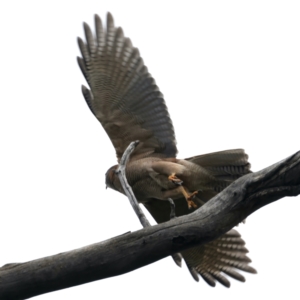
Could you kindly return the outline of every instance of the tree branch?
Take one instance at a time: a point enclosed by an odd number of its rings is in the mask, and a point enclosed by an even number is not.
[[[119,166],[115,173],[117,173],[122,186],[125,193],[128,198],[131,205],[133,209],[138,217],[140,221],[140,222],[144,228],[147,227],[151,226],[150,222],[148,221],[139,205],[131,188],[127,181],[126,174],[125,175],[126,165],[127,163],[131,154],[139,143],[139,141],[134,141],[133,143],[132,141],[124,152],[120,161]]]
[[[130,185],[128,184],[126,176],[126,166],[131,154],[139,143],[138,139],[137,141],[131,142],[124,152],[120,161],[119,166],[116,171],[119,178],[121,184],[126,195],[127,196],[132,207],[140,221],[140,222],[144,228],[151,226],[150,222],[148,220],[144,214],[137,201]],[[182,257],[180,253],[176,253],[171,256],[177,266],[181,267]],[[171,213],[170,218],[175,218],[175,205],[171,197],[169,200],[171,208]]]
[[[0,299],[24,299],[45,293],[89,282],[122,274],[154,262],[170,255],[194,246],[206,243],[225,233],[252,213],[258,209],[285,196],[297,196],[300,192],[300,152],[297,153],[261,171],[249,174],[237,180],[224,190],[192,214],[173,219],[168,222],[123,235],[98,243],[78,249],[24,263],[7,265],[0,269]]]

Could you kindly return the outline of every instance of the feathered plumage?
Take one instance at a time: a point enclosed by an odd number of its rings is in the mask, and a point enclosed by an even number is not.
[[[108,12],[106,29],[104,29],[100,18],[96,14],[95,19],[96,36],[93,35],[88,25],[84,24],[86,43],[79,38],[78,42],[82,56],[77,60],[90,89],[82,86],[82,92],[91,111],[100,122],[114,145],[118,161],[129,144],[135,140],[141,141],[132,155],[126,169],[127,179],[133,190],[138,201],[144,205],[158,223],[168,221],[170,214],[169,201],[162,201],[171,197],[175,200],[176,210],[176,217],[190,213],[214,196],[237,178],[250,172],[248,157],[242,149],[227,150],[183,159],[176,159],[177,150],[174,129],[164,99],[143,61],[137,48],[133,47],[131,41],[125,37],[121,28],[115,27],[112,16]],[[244,242],[236,230],[232,230],[221,237],[207,244],[183,251],[182,255],[194,279],[198,281],[198,273],[210,285],[215,287],[216,280],[229,288],[230,283],[224,274],[241,281],[245,281],[244,277],[234,269],[238,269],[252,273],[257,272],[249,266],[250,260],[246,255],[248,251],[244,246]],[[106,172],[106,185],[124,194],[124,192],[114,171],[117,166],[113,166]],[[192,200],[192,195],[197,194]]]

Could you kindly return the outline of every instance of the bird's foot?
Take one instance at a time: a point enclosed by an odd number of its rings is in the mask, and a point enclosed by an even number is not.
[[[197,204],[192,200],[194,197],[198,192],[199,191],[196,191],[190,194],[189,195],[186,199],[188,206],[189,209],[193,208],[197,208]]]
[[[197,204],[194,204],[196,203],[192,200],[187,200],[188,207],[189,209],[193,208],[197,208]]]
[[[184,182],[178,178],[175,174],[174,172],[173,174],[172,174],[167,178],[174,183],[176,185],[180,185]]]
[[[198,192],[199,191],[192,192],[194,193],[189,193],[187,189],[181,185],[179,188],[181,191],[181,192],[184,196],[187,202],[189,210],[191,208],[197,208],[197,204],[192,200],[194,197]]]

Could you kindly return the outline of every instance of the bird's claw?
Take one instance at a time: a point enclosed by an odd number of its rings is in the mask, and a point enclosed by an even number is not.
[[[197,208],[197,204],[194,204],[196,203],[192,200],[189,200],[187,199],[188,208],[190,209],[193,208]]]
[[[193,193],[189,194],[188,198],[186,199],[189,200],[193,199],[196,194],[198,194],[198,191],[194,191]]]
[[[192,200],[194,197],[198,192],[199,191],[196,191],[190,194],[189,195],[186,199],[188,206],[189,209],[193,208],[197,208],[197,204]]]
[[[189,193],[183,185],[182,186],[183,181],[178,178],[175,174],[176,173],[173,173],[167,178],[171,181],[176,185],[178,185],[180,190],[184,196],[187,202],[188,206],[189,209],[193,208],[197,208],[197,204],[192,200],[197,193],[198,195],[198,191],[194,191],[193,193]]]
[[[167,178],[174,183],[176,185],[182,185],[183,181],[178,178],[175,174],[172,174]]]

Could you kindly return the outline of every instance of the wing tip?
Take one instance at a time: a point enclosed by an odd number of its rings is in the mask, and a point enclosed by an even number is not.
[[[196,282],[199,282],[199,278],[198,273],[194,267],[191,267],[187,265],[191,275]]]
[[[182,266],[182,255],[180,253],[176,253],[172,255],[172,257],[176,265],[181,268]]]
[[[114,20],[112,14],[109,12],[107,12],[106,19],[107,28],[114,28]]]
[[[256,269],[248,265],[248,270],[246,271],[253,274],[257,274],[258,273]]]
[[[85,22],[83,22],[83,26],[85,34],[86,38],[90,32],[91,34],[91,29],[89,25]]]
[[[77,37],[77,42],[79,46],[80,47],[83,43],[84,45],[84,43],[81,37]]]

